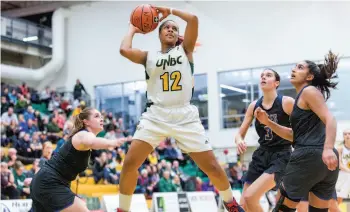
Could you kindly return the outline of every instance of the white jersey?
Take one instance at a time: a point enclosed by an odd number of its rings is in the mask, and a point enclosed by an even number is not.
[[[346,148],[345,146],[345,144],[342,149],[342,155],[340,157],[342,161],[343,165],[350,169],[350,149]]]
[[[192,97],[193,79],[192,81],[193,73],[193,67],[190,63],[182,45],[173,48],[166,53],[159,52],[148,52],[146,66],[147,95],[148,101],[158,105],[168,107],[185,105],[185,104],[189,103]]]

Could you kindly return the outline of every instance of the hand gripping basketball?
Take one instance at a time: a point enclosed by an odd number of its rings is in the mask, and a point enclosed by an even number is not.
[[[143,33],[147,33],[151,32],[155,29],[157,28],[159,21],[159,17],[157,9],[148,4],[144,4],[137,6],[132,12],[130,18],[130,23],[134,26],[141,30]]]

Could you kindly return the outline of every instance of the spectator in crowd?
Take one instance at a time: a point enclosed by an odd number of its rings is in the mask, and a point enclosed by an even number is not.
[[[159,192],[176,192],[176,188],[171,179],[170,180],[170,175],[169,171],[164,171],[163,173],[163,177],[160,179],[158,187]]]
[[[107,179],[108,183],[117,184],[119,182],[119,178],[116,171],[116,159],[114,155],[113,157],[113,152],[111,151],[107,151],[107,164],[106,168],[108,173],[108,177]]]
[[[148,188],[148,186],[150,190],[148,191],[148,195],[152,190],[149,186],[150,186],[152,182],[151,182],[149,177],[148,175],[148,171],[146,169],[142,169],[141,171],[141,175],[138,178],[137,185],[135,191],[135,193],[143,193],[145,194],[147,192]]]
[[[10,104],[5,96],[1,96],[1,114],[2,114],[8,111],[8,109],[10,106]]]
[[[30,193],[30,188],[29,190],[30,183],[30,179],[27,179],[27,177],[24,171],[25,171],[25,168],[21,161],[16,161],[14,167],[13,173],[14,177],[14,182],[16,186],[16,187],[20,193],[20,196],[24,196],[29,197]]]
[[[20,195],[19,191],[16,188],[14,177],[13,173],[8,169],[8,164],[5,162],[1,162],[1,199],[3,200],[8,198],[11,199],[19,199]]]
[[[36,124],[39,130],[40,131],[44,131],[44,129],[43,120],[39,111],[35,111],[34,113],[35,119]]]
[[[1,96],[5,97],[7,101],[11,100],[9,98],[9,89],[6,87],[5,87],[1,95]]]
[[[39,132],[35,132],[32,137],[32,140],[30,144],[30,147],[33,153],[33,157],[36,158],[40,158],[42,154],[43,146],[39,139]]]
[[[49,103],[48,107],[48,111],[51,112],[53,112],[55,110],[60,110],[60,97],[59,95],[55,95],[51,100]]]
[[[7,95],[9,98],[9,100],[8,100],[12,105],[16,105],[18,99],[17,98],[17,93],[16,89],[12,89],[12,92]]]
[[[176,192],[181,192],[183,191],[180,179],[181,178],[177,175],[176,174],[173,178],[173,183],[176,189]]]
[[[42,157],[40,158],[39,167],[42,167],[46,161],[51,159],[53,151],[53,146],[51,142],[50,141],[46,141],[45,143],[44,141],[42,153]]]
[[[40,170],[39,163],[40,163],[40,159],[35,159],[32,165],[32,168],[26,173],[27,177],[27,178],[31,178]]]
[[[159,156],[158,155],[156,151],[154,151],[148,156],[148,160],[151,165],[157,165]]]
[[[7,160],[5,160],[7,163],[8,167],[12,168],[17,160],[17,150],[14,148],[10,148],[8,151],[8,155]]]
[[[29,89],[25,82],[24,81],[20,87],[19,86],[22,95],[25,96],[29,93]]]
[[[87,93],[84,86],[83,85],[78,78],[76,81],[76,83],[74,87],[73,96],[74,94],[74,99],[80,99],[82,96],[82,91],[84,91],[87,95]]]
[[[72,116],[76,116],[77,115],[86,107],[86,105],[85,101],[80,101],[80,102],[77,107],[73,110]]]
[[[30,103],[30,101],[25,98],[24,95],[20,94],[18,94],[18,100],[15,106],[15,112],[21,114],[25,112],[27,107]]]
[[[69,135],[69,133],[65,133],[65,135],[61,138],[59,139],[57,143],[56,148],[54,151],[54,153],[57,153],[59,150],[68,139]]]
[[[18,155],[20,155],[24,157],[32,157],[32,149],[30,147],[30,134],[26,133],[25,132],[23,136],[20,135],[20,139],[19,140],[16,144],[15,147],[17,151],[18,149]],[[21,134],[23,134],[22,132]]]
[[[40,100],[44,103],[46,108],[48,108],[49,103],[51,100],[51,94],[50,87],[48,86],[46,86],[45,90],[42,91],[40,95]]]
[[[24,114],[24,117],[27,122],[29,119],[30,119],[34,121],[35,119],[34,110],[32,106],[30,104],[27,108],[27,110]]]
[[[37,127],[33,124],[33,120],[32,119],[28,119],[27,123],[22,130],[23,131],[26,133],[30,134],[32,137],[33,133],[34,133],[38,131]]]
[[[107,169],[105,169],[107,165],[107,156],[106,152],[102,152],[99,157],[97,157],[95,158],[95,162],[94,166],[93,173],[95,184],[97,184],[102,178],[104,182],[104,184],[108,184],[108,173]]]
[[[1,121],[3,125],[7,126],[10,125],[10,124],[13,119],[16,123],[17,125],[18,121],[17,116],[14,112],[14,111],[13,107],[9,107],[7,111],[8,112],[3,113],[1,117]]]

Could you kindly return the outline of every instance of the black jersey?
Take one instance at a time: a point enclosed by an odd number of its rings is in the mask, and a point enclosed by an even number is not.
[[[288,148],[291,146],[291,142],[287,140],[282,138],[276,134],[268,127],[260,123],[258,119],[256,119],[255,122],[255,127],[256,131],[259,136],[259,140],[258,141],[261,146],[270,147],[284,147]],[[265,109],[262,104],[263,100],[263,96],[257,101],[254,108],[254,113],[256,109],[258,107],[259,107],[266,111],[270,119],[281,126],[290,127],[289,115],[284,112],[282,102],[283,96],[278,94],[271,108],[269,109]]]
[[[294,142],[295,148],[306,146],[319,147],[323,147],[325,140],[325,125],[315,113],[311,110],[306,110],[302,109],[297,106],[298,100],[303,90],[309,86],[305,86],[299,93],[296,98],[292,113],[290,118],[294,136]]]
[[[64,179],[68,181],[72,181],[76,178],[78,174],[82,172],[86,169],[88,165],[91,152],[91,150],[84,151],[76,150],[73,145],[72,143],[72,139],[68,139],[70,140],[66,141],[56,154],[54,154],[50,160],[46,162],[45,166],[49,168],[51,168],[58,172]]]

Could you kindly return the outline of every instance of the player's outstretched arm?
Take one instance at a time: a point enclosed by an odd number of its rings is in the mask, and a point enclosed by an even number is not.
[[[268,127],[275,133],[279,136],[283,138],[292,142],[293,142],[293,130],[290,128],[282,126],[269,119],[268,115],[267,114],[264,110],[259,107],[255,110],[254,116],[260,121],[260,122]]]
[[[111,147],[116,148],[114,147],[118,147],[121,145],[125,142],[125,138],[124,138],[113,140],[97,137],[92,133],[90,132],[82,131],[75,134],[72,138],[72,143],[74,147],[78,150],[84,151],[86,150],[93,149],[97,150],[100,149],[106,149]]]
[[[128,59],[133,62],[139,64],[146,65],[147,53],[146,51],[139,50],[141,49],[132,48],[132,42],[133,38],[136,33],[142,33],[142,31],[136,27],[131,24],[129,24],[129,29],[127,33],[122,41],[120,48],[120,54]]]

